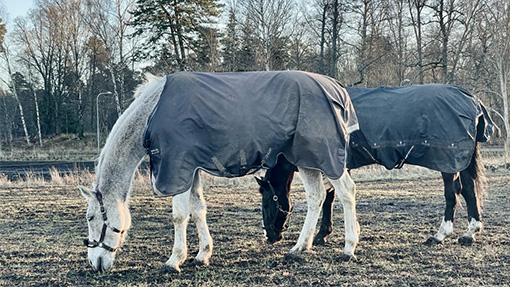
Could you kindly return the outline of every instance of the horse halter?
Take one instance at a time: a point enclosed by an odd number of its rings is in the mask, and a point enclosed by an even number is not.
[[[121,235],[126,231],[124,230],[120,230],[114,227],[109,226],[107,222],[107,216],[102,197],[102,193],[98,190],[96,192],[96,197],[99,202],[101,214],[102,214],[103,221],[103,225],[99,241],[94,241],[96,240],[91,241],[87,239],[85,240],[84,241],[84,245],[89,248],[93,248],[100,247],[106,250],[111,252],[115,252],[117,251],[119,247],[117,246],[113,248],[103,243],[106,233],[107,229],[109,229],[115,233],[119,233]]]
[[[276,203],[276,212],[274,217],[270,225],[268,226],[263,226],[263,229],[268,230],[274,230],[278,232],[284,231],[286,228],[285,224],[288,220],[291,213],[292,213],[292,209],[288,211],[285,211],[282,207],[279,201],[279,198],[270,182],[271,181],[267,181],[268,184],[270,188],[270,190],[272,194],[272,198]],[[286,219],[280,230],[275,229],[275,224],[278,217],[278,212],[285,214],[286,218]]]

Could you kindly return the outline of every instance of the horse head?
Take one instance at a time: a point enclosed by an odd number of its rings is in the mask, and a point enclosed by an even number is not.
[[[271,182],[266,174],[264,179],[255,177],[260,187],[259,190],[262,196],[262,203],[263,225],[268,242],[274,243],[283,239],[282,232],[287,229],[293,207],[292,206],[286,184],[279,184],[279,181]]]
[[[112,268],[117,250],[121,247],[131,223],[131,218],[126,201],[108,197],[104,197],[104,195],[97,187],[93,190],[80,186],[79,188],[82,194],[88,202],[88,207],[86,217],[88,224],[89,235],[87,240],[83,240],[88,249],[88,258],[89,262],[95,271],[102,272],[110,270]]]

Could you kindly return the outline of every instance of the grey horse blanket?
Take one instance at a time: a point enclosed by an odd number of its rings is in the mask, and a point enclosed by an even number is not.
[[[467,168],[470,162],[477,142],[486,142],[493,132],[493,124],[483,104],[466,90],[456,86],[435,84],[400,87],[381,87],[376,89],[360,88],[347,88],[358,117],[360,130],[353,133],[350,138],[350,147],[348,155],[348,168],[355,168],[370,164],[377,163],[383,165],[388,169],[399,168],[405,163],[413,164],[448,173],[458,172]]]
[[[263,167],[272,167],[276,164],[277,156],[283,154],[292,164],[319,170],[331,178],[339,178],[344,171],[348,134],[357,128],[357,119],[348,95],[344,88],[335,80],[325,76],[299,71],[279,72],[205,73],[180,72],[167,76],[166,83],[159,101],[148,121],[144,142],[150,156],[154,192],[156,196],[169,196],[183,193],[191,187],[194,174],[199,168],[215,175],[229,177],[241,176],[255,171]]]

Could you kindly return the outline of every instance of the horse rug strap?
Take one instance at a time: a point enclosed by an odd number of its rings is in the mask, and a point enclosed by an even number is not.
[[[251,173],[261,168],[274,166],[278,155],[283,154],[292,164],[321,170],[331,178],[339,178],[344,171],[347,134],[357,129],[357,118],[347,93],[337,81],[326,76],[296,71],[277,72],[211,73],[196,73],[180,72],[168,76],[160,99],[148,121],[144,144],[150,156],[155,196],[168,196],[183,193],[191,187],[194,172],[201,169],[218,176],[235,177]]]
[[[470,162],[476,145],[476,141],[483,142],[487,141],[493,133],[493,123],[481,101],[466,90],[452,85],[431,84],[401,87],[383,87],[375,89],[347,87],[358,118],[361,129],[351,134],[347,164],[348,168],[355,168],[370,164],[377,163],[384,165],[387,169],[400,168],[405,163],[413,164],[448,173],[453,173],[466,169]]]

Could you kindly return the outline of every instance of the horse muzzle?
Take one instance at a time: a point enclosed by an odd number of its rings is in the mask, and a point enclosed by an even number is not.
[[[111,255],[111,253],[107,254],[104,251],[96,250],[93,251],[89,249],[88,260],[94,272],[102,273],[107,272],[112,269],[114,260],[114,256]]]

